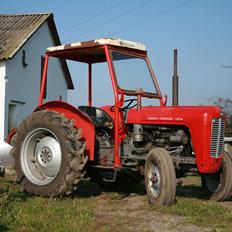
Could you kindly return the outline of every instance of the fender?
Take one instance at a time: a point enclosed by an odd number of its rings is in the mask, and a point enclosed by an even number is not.
[[[65,102],[59,101],[50,101],[38,106],[34,111],[45,110],[52,110],[65,115],[68,119],[73,120],[74,120],[76,128],[81,129],[81,136],[86,142],[86,151],[89,158],[89,160],[93,161],[94,157],[95,136],[95,127],[90,118],[79,110],[73,106]]]
[[[11,129],[5,141],[6,143],[11,144],[12,141],[11,141],[13,137],[17,132],[17,128],[12,128],[14,129]]]

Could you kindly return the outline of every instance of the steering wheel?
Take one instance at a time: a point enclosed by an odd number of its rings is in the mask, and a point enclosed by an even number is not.
[[[137,98],[131,98],[133,99],[128,99],[122,102],[127,105],[123,107],[121,107],[120,106],[119,111],[122,111],[133,108],[133,107],[137,106],[137,102]],[[114,112],[115,108],[115,105],[113,105],[110,107],[110,111],[113,112]],[[136,100],[136,103],[133,102],[135,102]]]

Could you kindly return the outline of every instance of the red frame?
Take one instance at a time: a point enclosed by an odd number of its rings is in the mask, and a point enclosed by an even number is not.
[[[115,72],[114,70],[112,61],[110,57],[110,53],[108,48],[106,44],[104,47],[109,70],[112,83],[113,87],[115,103],[115,119],[114,140],[115,138],[114,145],[114,164],[115,168],[119,167],[121,166],[121,162],[119,152],[119,111],[118,106],[119,102],[118,97],[118,88],[116,83],[116,79]]]
[[[163,105],[162,97],[160,89],[154,73],[151,67],[151,65],[146,52],[133,51],[130,49],[122,49],[113,47],[108,45],[98,47],[104,49],[105,54],[108,65],[111,80],[113,88],[115,104],[114,119],[114,167],[117,168],[121,167],[121,163],[119,151],[119,147],[121,142],[121,137],[125,137],[124,133],[120,131],[120,125],[119,121],[122,122],[119,118],[120,118],[119,108],[122,102],[119,100],[119,94],[128,95],[138,95],[138,98],[141,99],[141,96],[145,96],[154,98],[158,98],[160,100],[160,104]],[[133,93],[120,89],[118,85],[112,60],[110,54],[111,50],[122,52],[125,54],[132,55],[145,59],[148,65],[149,70],[150,70],[153,81],[157,91],[157,95],[143,94],[144,93],[136,94],[134,91]],[[46,53],[45,58],[42,80],[40,94],[38,108],[43,104],[43,99],[47,74],[49,59],[49,55],[55,56],[56,53],[63,53],[61,52],[55,52],[51,53]],[[92,64],[88,62],[88,105],[92,107]],[[124,125],[121,126],[124,128]]]
[[[92,106],[92,65],[93,64],[89,63],[88,68],[89,73],[88,78],[88,105],[91,106]]]
[[[102,56],[100,59],[107,62],[114,94],[115,108],[115,112],[110,112],[108,107],[101,108],[111,115],[114,121],[114,168],[121,168],[121,163],[119,149],[120,144],[127,135],[125,123],[130,124],[138,123],[164,125],[181,125],[187,127],[190,131],[197,162],[198,170],[203,173],[212,173],[218,171],[221,166],[222,157],[216,158],[210,157],[209,153],[211,133],[211,124],[212,118],[216,118],[221,117],[219,108],[213,107],[165,107],[166,103],[166,99],[163,99],[157,80],[150,63],[146,51],[135,50],[135,49],[117,47],[109,45],[94,46],[94,49],[104,49],[105,59]],[[118,51],[130,55],[134,55],[143,58],[147,63],[158,94],[154,94],[139,92],[122,90],[118,85],[112,59],[110,54],[111,50]],[[90,160],[94,160],[94,145],[95,141],[94,136],[95,131],[90,119],[82,114],[79,110],[65,103],[53,102],[43,104],[43,99],[47,74],[49,56],[52,56],[64,58],[68,54],[70,59],[75,59],[75,56],[68,52],[77,51],[81,51],[82,48],[71,49],[51,52],[46,53],[43,73],[40,93],[38,109],[43,108],[53,109],[63,113],[69,118],[71,119],[75,118],[77,126],[81,127],[83,131],[83,135],[87,142],[87,148]],[[139,102],[142,97],[157,98],[161,102],[159,107],[139,107],[129,110],[127,120],[126,122],[123,121],[121,113],[119,109],[122,105],[123,95],[133,95],[137,96]],[[83,57],[82,62],[88,63],[88,105],[92,107],[92,64],[91,60],[85,61]],[[93,47],[86,47],[87,51],[92,51]],[[82,124],[77,122],[79,117]],[[203,143],[204,140],[207,144]]]
[[[48,65],[49,57],[46,53],[45,57],[44,66],[42,77],[41,88],[40,90],[39,103],[38,105],[42,105],[43,101],[43,99],[45,88],[47,75]]]

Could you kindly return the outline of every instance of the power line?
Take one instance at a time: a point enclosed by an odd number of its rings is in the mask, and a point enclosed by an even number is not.
[[[77,24],[74,25],[61,32],[61,34],[64,34],[83,24],[91,20],[92,19],[97,17],[114,8],[120,5],[126,1],[128,0],[123,0],[119,2],[110,6],[111,7],[108,7],[96,14],[85,19]]]
[[[92,27],[80,33],[75,36],[72,37],[65,41],[67,41],[68,42],[73,39],[76,38],[80,37],[80,36],[85,34],[96,29],[109,23],[116,20],[121,17],[126,15],[132,12],[149,4],[153,2],[154,2],[154,0],[150,0],[146,2],[137,6],[138,7],[135,7],[120,14],[102,23]]]
[[[228,69],[232,68],[232,65],[222,65],[221,67],[225,69]]]
[[[107,36],[109,36],[110,37],[114,35],[118,34],[122,32],[132,28],[136,26],[144,23],[155,18],[157,18],[177,9],[194,1],[196,0],[188,0],[183,3],[176,6],[170,8],[159,13],[146,18],[133,24],[123,28]]]

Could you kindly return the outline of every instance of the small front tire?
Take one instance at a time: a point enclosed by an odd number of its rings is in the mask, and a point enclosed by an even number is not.
[[[166,149],[160,148],[153,148],[149,153],[145,165],[145,184],[148,197],[150,203],[154,205],[160,205],[164,206],[166,205],[170,205],[174,202],[176,191],[176,178],[174,165],[170,155]]]

